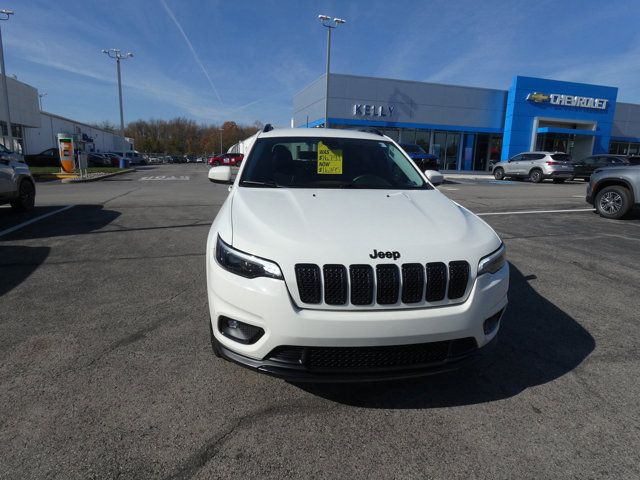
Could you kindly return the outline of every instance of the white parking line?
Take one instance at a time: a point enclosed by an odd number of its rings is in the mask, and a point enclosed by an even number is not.
[[[39,216],[17,225],[7,229],[0,231],[0,237],[1,237],[9,233],[13,232],[38,221],[69,209],[74,207],[74,205],[69,205],[56,210],[55,210]]]
[[[140,181],[186,181],[190,180],[190,176],[187,176],[184,175],[180,176],[153,176],[142,177],[138,180]]]
[[[519,211],[503,212],[498,212],[478,213],[475,215],[482,216],[507,215],[530,214],[560,213],[586,212],[591,212],[596,210],[593,208],[588,208],[584,209],[570,209],[548,210]]]

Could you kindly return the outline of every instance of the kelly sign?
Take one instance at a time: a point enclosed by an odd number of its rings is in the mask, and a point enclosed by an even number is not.
[[[391,116],[395,109],[395,105],[391,105],[383,106],[385,105],[365,104],[353,104],[353,116],[367,116],[382,117]]]

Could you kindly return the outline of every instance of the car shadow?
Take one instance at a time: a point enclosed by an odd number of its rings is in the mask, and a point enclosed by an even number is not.
[[[112,222],[120,216],[120,212],[103,208],[102,205],[88,204],[90,205],[76,205],[69,209],[42,219],[0,237],[0,242],[18,240],[55,237],[86,234],[102,228]],[[32,211],[24,213],[16,213],[8,209],[0,209],[0,230],[13,227],[42,215],[53,212],[63,206],[49,206],[45,207],[36,207]]]
[[[0,298],[4,295],[20,284],[25,280],[43,263],[50,253],[50,247],[35,247],[8,245],[0,245]]]
[[[312,394],[343,404],[367,408],[404,409],[429,408],[470,405],[510,398],[531,387],[553,381],[576,368],[595,349],[595,341],[588,331],[562,310],[537,293],[528,282],[535,280],[535,276],[525,276],[511,264],[509,299],[510,304],[503,318],[496,349],[468,367],[456,371],[416,379],[378,383],[321,384],[317,383],[299,383],[293,384]]]

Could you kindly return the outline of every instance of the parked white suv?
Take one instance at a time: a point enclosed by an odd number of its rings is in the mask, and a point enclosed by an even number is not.
[[[574,172],[571,155],[561,152],[524,152],[513,157],[495,164],[492,171],[495,179],[502,180],[508,177],[515,178],[527,178],[533,183],[539,183],[545,179],[552,179],[554,183],[562,183],[569,179],[573,178]]]
[[[406,377],[450,369],[483,350],[495,339],[507,301],[509,269],[501,239],[485,222],[438,191],[392,139],[376,134],[334,129],[294,129],[270,130],[268,125],[259,135],[243,163],[225,201],[213,223],[207,241],[206,262],[211,338],[215,354],[260,371],[294,380],[344,380]],[[231,183],[231,167],[221,166],[210,169],[209,180]]]

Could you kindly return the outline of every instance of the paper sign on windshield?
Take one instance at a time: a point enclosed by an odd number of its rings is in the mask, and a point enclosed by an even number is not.
[[[332,149],[320,142],[318,142],[318,152],[317,173],[320,174],[341,175],[343,171],[343,161],[342,150],[338,149]]]

